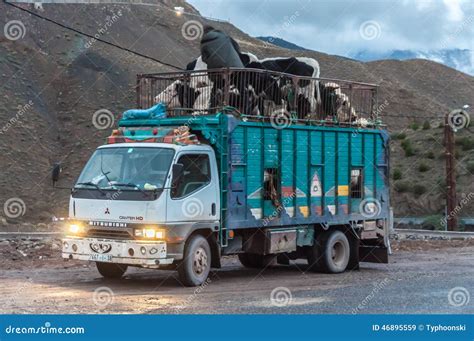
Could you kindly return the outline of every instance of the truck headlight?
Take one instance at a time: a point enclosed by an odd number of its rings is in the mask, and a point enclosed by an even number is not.
[[[77,223],[73,223],[69,225],[69,227],[68,232],[73,235],[78,235],[83,234],[85,230],[83,226],[81,224]]]
[[[152,228],[144,228],[142,229],[135,229],[134,233],[135,237],[149,239],[165,239],[165,231],[160,229]]]

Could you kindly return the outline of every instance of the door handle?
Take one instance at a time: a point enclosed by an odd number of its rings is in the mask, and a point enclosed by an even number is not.
[[[212,203],[211,208],[211,215],[214,216],[216,215],[216,204],[214,203]]]

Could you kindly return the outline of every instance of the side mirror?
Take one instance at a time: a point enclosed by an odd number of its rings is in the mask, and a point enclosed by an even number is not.
[[[55,184],[59,179],[60,174],[62,170],[61,165],[62,164],[56,163],[53,168],[52,171],[52,178],[53,186],[55,186]]]
[[[179,163],[175,164],[173,164],[172,169],[172,187],[175,188],[176,188],[181,181],[182,178],[184,173],[184,165]]]

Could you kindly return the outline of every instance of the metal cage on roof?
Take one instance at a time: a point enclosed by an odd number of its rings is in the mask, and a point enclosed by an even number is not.
[[[373,84],[336,79],[303,77],[285,73],[254,69],[227,68],[214,70],[201,70],[137,75],[137,108],[148,108],[159,102],[166,103],[168,117],[214,114],[221,111],[229,111],[247,120],[277,120],[285,116],[295,122],[313,124],[351,126],[378,126],[380,123],[377,112],[377,86]]]

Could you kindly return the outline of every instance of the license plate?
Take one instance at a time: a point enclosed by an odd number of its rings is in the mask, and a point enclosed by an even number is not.
[[[91,254],[89,258],[89,260],[93,261],[106,262],[112,262],[112,255],[102,254]]]

